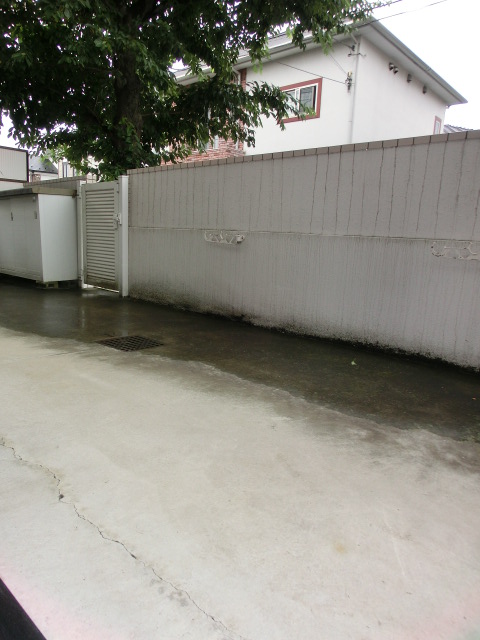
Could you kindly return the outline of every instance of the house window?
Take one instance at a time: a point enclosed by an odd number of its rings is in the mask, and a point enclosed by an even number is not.
[[[215,150],[219,148],[219,137],[215,136],[212,142],[208,141],[207,142],[203,142],[199,140],[197,140],[197,145],[196,149],[199,154],[205,153],[209,150],[211,149]]]
[[[438,117],[436,115],[434,123],[434,134],[440,134],[442,129],[442,120]]]
[[[321,91],[322,83],[322,79],[311,81],[307,81],[281,87],[282,91],[288,94],[294,100],[300,103],[300,111],[304,113],[306,112],[305,119],[319,118],[320,114]],[[296,116],[282,120],[285,123],[294,122],[304,119]]]
[[[68,177],[68,162],[64,161],[62,163],[62,177],[64,178]]]

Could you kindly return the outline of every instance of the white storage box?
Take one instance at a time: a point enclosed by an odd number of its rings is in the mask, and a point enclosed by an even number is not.
[[[78,280],[77,243],[76,191],[37,186],[20,189],[0,192],[0,272],[45,283]]]

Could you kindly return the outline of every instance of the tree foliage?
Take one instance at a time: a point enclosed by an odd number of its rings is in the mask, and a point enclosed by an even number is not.
[[[114,177],[130,168],[153,165],[183,157],[200,142],[206,142],[216,136],[254,143],[254,130],[263,114],[280,120],[287,115],[285,94],[272,85],[252,83],[246,89],[232,80],[234,67],[240,51],[245,50],[259,63],[264,56],[268,37],[287,27],[295,44],[302,48],[304,31],[311,31],[318,42],[328,48],[334,34],[348,30],[351,24],[368,16],[373,6],[365,0],[143,0],[0,0],[0,110],[9,114],[13,122],[14,135],[20,143],[41,153],[49,149],[60,149],[74,166],[84,171],[96,165],[103,177]],[[187,86],[177,84],[171,67],[177,61],[188,67],[199,79]]]

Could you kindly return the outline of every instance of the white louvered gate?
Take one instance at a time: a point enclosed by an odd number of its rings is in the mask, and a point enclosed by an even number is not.
[[[82,185],[83,241],[83,280],[85,284],[118,291],[123,296],[128,295],[128,179],[125,175],[114,182],[88,184]]]

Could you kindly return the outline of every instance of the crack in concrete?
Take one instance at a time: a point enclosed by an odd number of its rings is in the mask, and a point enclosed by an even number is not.
[[[119,545],[127,552],[132,559],[140,563],[146,569],[153,573],[157,580],[169,586],[175,592],[180,595],[185,595],[187,598],[197,610],[226,632],[231,637],[222,640],[246,640],[248,639],[232,631],[223,623],[200,607],[190,595],[187,591],[178,587],[174,584],[157,573],[154,568],[135,555],[122,541],[109,537],[102,531],[100,527],[79,512],[75,503],[69,502],[64,499],[66,497],[60,491],[60,485],[61,479],[50,468],[38,463],[27,460],[20,455],[13,446],[9,445],[5,442],[4,438],[0,438],[0,447],[11,450],[15,459],[31,467],[37,467],[53,477],[55,481],[58,494],[58,500],[64,504],[72,507],[78,517],[93,527],[105,541],[111,542]]]

